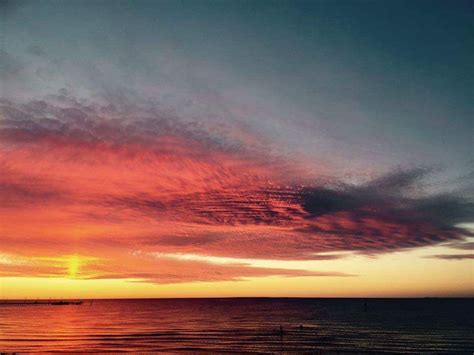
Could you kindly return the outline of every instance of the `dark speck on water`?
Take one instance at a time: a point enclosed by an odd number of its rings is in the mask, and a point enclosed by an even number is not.
[[[10,352],[81,351],[109,352],[122,351],[146,352],[155,351],[280,353],[342,352],[350,351],[363,352],[472,353],[474,349],[474,299],[372,299],[368,300],[352,299],[252,299],[238,298],[234,299],[153,299],[131,300],[96,300],[79,305],[69,305],[62,307],[39,305],[28,307],[0,307],[0,351]]]

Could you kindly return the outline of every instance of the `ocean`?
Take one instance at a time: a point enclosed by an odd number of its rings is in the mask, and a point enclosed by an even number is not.
[[[0,306],[0,352],[88,351],[93,352],[122,351],[145,352],[217,352],[221,353],[238,352],[261,353],[374,352],[474,353],[474,299],[442,299],[438,298],[416,299],[330,299],[274,298],[229,298],[225,299],[132,299],[84,301],[83,305],[60,305]]]

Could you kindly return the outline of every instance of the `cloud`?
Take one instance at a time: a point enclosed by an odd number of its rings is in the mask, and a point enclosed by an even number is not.
[[[213,262],[212,257],[209,261],[204,258],[175,258],[171,255],[162,255],[137,252],[120,255],[120,264],[113,260],[79,255],[64,255],[52,257],[21,257],[17,255],[0,255],[0,276],[60,277],[68,277],[78,279],[133,279],[140,282],[148,282],[161,284],[197,281],[234,281],[252,277],[274,276],[289,277],[346,277],[354,275],[340,272],[321,272],[304,270],[253,266],[246,263],[237,263],[230,260],[218,263]]]
[[[441,255],[436,255],[428,256],[428,258],[432,258],[446,260],[459,260],[474,259],[474,254],[439,254]]]
[[[340,272],[322,272],[290,269],[282,268],[260,267],[251,266],[243,264],[223,264],[219,265],[207,262],[188,260],[172,260],[164,258],[152,263],[155,267],[149,269],[145,267],[143,259],[140,262],[139,271],[126,271],[121,270],[117,272],[116,268],[108,271],[104,270],[98,275],[91,277],[97,279],[124,278],[137,279],[143,282],[149,282],[161,284],[168,283],[176,283],[202,281],[202,282],[217,281],[235,281],[242,280],[246,278],[271,276],[290,277],[348,277],[353,275]]]
[[[462,250],[474,250],[474,242],[455,242],[451,243],[445,244],[445,246],[450,248]]]
[[[24,205],[41,203],[46,204],[53,201],[57,201],[63,198],[60,187],[56,186],[51,182],[45,180],[38,177],[32,180],[30,175],[17,172],[12,169],[5,163],[0,165],[0,169],[2,173],[0,176],[0,195],[2,198],[2,207],[4,208],[8,206],[12,207],[19,204]]]
[[[109,261],[108,266],[92,262],[83,277],[135,277],[158,282],[229,279],[269,275],[323,275],[316,272],[292,271],[232,264],[216,266],[194,260],[160,260],[170,267],[161,274],[156,272],[156,260],[136,257],[130,261],[134,271],[114,271],[131,251],[139,249],[146,253],[191,254],[209,257],[285,260],[330,260],[345,257],[347,252],[372,255],[439,244],[465,246],[464,238],[474,234],[459,224],[474,221],[474,205],[467,195],[454,191],[433,193],[424,191],[426,179],[435,173],[429,168],[399,169],[356,184],[309,169],[307,158],[279,155],[256,133],[238,124],[217,125],[212,121],[176,116],[151,102],[138,104],[133,101],[111,99],[106,102],[84,102],[63,92],[45,99],[23,103],[0,100],[0,191],[3,202],[0,206],[0,237],[4,251],[29,258],[38,255],[53,257],[78,254]]]

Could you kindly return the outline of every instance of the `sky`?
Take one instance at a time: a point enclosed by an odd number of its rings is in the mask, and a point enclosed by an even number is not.
[[[472,2],[468,1],[192,1],[97,1],[2,1],[0,10],[0,298],[70,297],[74,298],[284,296],[301,297],[379,297],[474,296],[474,211],[473,106],[473,47]]]

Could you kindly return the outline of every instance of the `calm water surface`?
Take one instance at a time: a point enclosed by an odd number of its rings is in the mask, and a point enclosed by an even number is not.
[[[81,305],[53,306],[49,305],[20,307],[0,306],[0,351],[34,352],[39,351],[160,351],[169,352],[186,351],[245,352],[278,353],[283,352],[306,353],[318,351],[401,352],[459,352],[472,353],[474,349],[474,299],[466,299],[368,300],[367,311],[364,311],[364,301],[355,299],[163,299],[159,300],[96,300],[90,305],[88,301]],[[281,324],[284,331],[283,336],[278,332]]]

